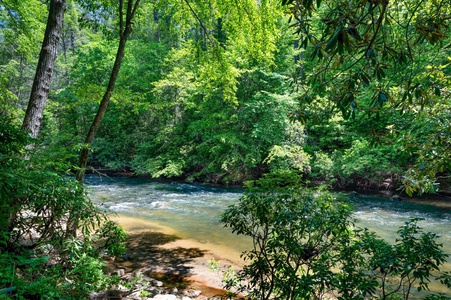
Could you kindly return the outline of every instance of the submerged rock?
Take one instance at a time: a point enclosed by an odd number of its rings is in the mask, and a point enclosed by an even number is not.
[[[403,199],[401,196],[397,195],[393,195],[391,198],[392,200],[397,201],[402,201]]]
[[[163,282],[162,282],[154,279],[149,282],[154,286],[159,287],[163,287]]]
[[[198,290],[189,289],[184,291],[183,290],[183,295],[184,295],[191,298],[195,298],[199,296],[202,292]]]

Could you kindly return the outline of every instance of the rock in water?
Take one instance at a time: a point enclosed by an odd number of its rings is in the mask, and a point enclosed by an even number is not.
[[[195,298],[199,296],[202,292],[198,290],[188,289],[183,292],[184,295],[191,298]]]

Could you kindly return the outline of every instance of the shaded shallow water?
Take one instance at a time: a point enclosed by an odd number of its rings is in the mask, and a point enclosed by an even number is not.
[[[138,220],[147,220],[154,224],[170,229],[181,237],[194,240],[201,243],[212,244],[225,251],[229,250],[238,253],[251,247],[250,239],[232,234],[229,228],[224,228],[219,219],[221,213],[230,205],[237,203],[243,191],[239,189],[217,187],[193,184],[157,182],[143,178],[110,178],[95,176],[86,176],[86,183],[90,188],[93,201],[118,214]],[[351,196],[355,206],[354,216],[357,221],[356,225],[360,227],[366,227],[374,231],[383,238],[391,242],[395,241],[397,229],[411,218],[424,218],[425,220],[419,223],[424,230],[434,232],[440,236],[439,242],[443,244],[446,253],[451,254],[451,205],[444,208],[428,204],[399,201],[373,196]],[[447,262],[445,268],[451,271],[451,264]],[[133,224],[127,229],[134,230]],[[136,230],[142,229],[137,225]]]
[[[223,227],[219,220],[221,214],[225,208],[237,202],[242,194],[242,189],[225,188],[181,183],[173,183],[157,182],[141,178],[108,178],[96,176],[86,176],[86,182],[91,191],[91,197],[95,203],[100,204],[107,209],[124,216],[147,220],[154,224],[168,228],[178,235],[183,238],[192,239],[201,243],[209,243],[227,247],[240,252],[248,248],[251,242],[248,238],[232,234],[230,230]]]

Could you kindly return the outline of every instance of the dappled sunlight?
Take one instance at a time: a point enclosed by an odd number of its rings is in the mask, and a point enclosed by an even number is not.
[[[196,248],[187,248],[179,247],[167,249],[160,246],[180,239],[179,237],[162,233],[149,231],[130,235],[127,241],[127,253],[122,257],[117,259],[110,264],[115,267],[123,266],[129,268],[133,271],[139,270],[143,273],[149,273],[156,272],[171,275],[190,276],[192,267],[186,265],[195,258],[202,257],[206,251]]]

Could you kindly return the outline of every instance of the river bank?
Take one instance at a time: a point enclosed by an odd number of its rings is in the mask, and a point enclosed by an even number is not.
[[[200,294],[192,299],[204,299],[218,297],[226,293],[219,273],[214,271],[210,267],[209,261],[217,261],[223,270],[231,267],[235,270],[239,270],[243,266],[240,257],[240,253],[231,249],[208,243],[203,243],[180,236],[171,228],[162,226],[150,221],[120,215],[112,218],[126,229],[129,234],[127,241],[127,252],[125,256],[106,263],[112,273],[122,269],[124,274],[141,274],[162,281],[165,288],[171,290],[175,289],[182,293],[186,291],[195,291]]]
[[[439,191],[434,194],[426,194],[410,196],[405,193],[400,181],[395,181],[390,178],[383,180],[373,181],[363,178],[356,178],[330,187],[334,192],[355,193],[363,195],[373,195],[385,198],[391,198],[395,196],[396,200],[417,201],[433,202],[443,207],[451,207],[451,181],[446,179],[439,180]],[[86,173],[96,176],[103,176],[109,178],[127,178],[144,179],[162,183],[173,183],[192,184],[214,186],[221,188],[233,188],[244,189],[245,182],[226,183],[213,179],[219,177],[214,174],[210,176],[206,176],[203,180],[199,179],[195,181],[188,181],[186,176],[173,177],[171,178],[163,177],[155,178],[147,174],[138,174],[134,171],[128,168],[120,170],[109,169],[102,166],[102,168],[94,169]],[[310,181],[310,187],[317,187],[323,185],[329,185],[327,182],[315,180],[313,177]],[[385,183],[390,180],[389,184]]]

